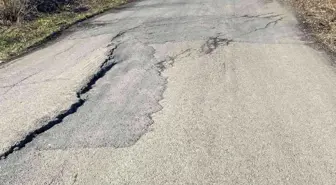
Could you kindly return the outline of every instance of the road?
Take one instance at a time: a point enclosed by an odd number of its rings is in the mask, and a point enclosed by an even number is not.
[[[1,93],[0,106],[0,133],[1,137],[0,184],[72,184],[250,184],[264,185],[275,184],[336,184],[336,73],[332,60],[325,52],[315,49],[314,42],[308,39],[293,14],[277,2],[269,0],[143,0],[135,2],[73,27],[65,35],[46,47],[1,67],[0,72]]]

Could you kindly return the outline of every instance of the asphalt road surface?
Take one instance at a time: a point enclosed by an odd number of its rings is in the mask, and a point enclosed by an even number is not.
[[[140,0],[75,26],[64,36],[48,46],[11,63],[2,65],[0,71],[0,137],[0,185],[29,184],[86,184],[90,185],[117,184],[246,184],[267,185],[292,184],[299,185],[336,184],[336,73],[332,60],[326,53],[315,49],[313,42],[306,37],[294,15],[275,0]]]

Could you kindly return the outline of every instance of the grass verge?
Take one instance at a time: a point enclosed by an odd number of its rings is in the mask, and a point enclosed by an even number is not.
[[[123,4],[127,2],[127,0],[100,0],[98,1],[89,1],[86,5],[88,8],[88,10],[84,12],[75,12],[67,9],[66,7],[57,13],[51,14],[41,14],[34,20],[25,22],[20,25],[4,26],[0,26],[0,60],[8,60],[26,52],[31,48],[36,46],[50,39],[54,35],[58,33],[79,21],[84,20],[95,15],[103,12],[112,8]]]

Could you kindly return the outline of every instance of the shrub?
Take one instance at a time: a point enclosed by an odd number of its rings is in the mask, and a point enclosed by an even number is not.
[[[14,23],[20,23],[25,20],[30,20],[35,18],[41,13],[56,13],[60,12],[60,9],[62,9],[63,5],[73,4],[76,1],[70,0],[0,0],[0,24],[5,25],[10,25]]]
[[[28,0],[0,0],[0,19],[2,24],[7,25],[13,23],[20,23],[24,18],[27,13],[28,9]]]

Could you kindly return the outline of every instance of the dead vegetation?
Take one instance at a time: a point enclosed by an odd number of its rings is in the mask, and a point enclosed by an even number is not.
[[[4,25],[8,25],[21,22],[21,20],[25,15],[25,14],[28,10],[28,4],[27,0],[0,0],[0,24]]]
[[[330,50],[336,53],[336,0],[280,0],[292,6],[295,10],[305,26],[306,26],[316,39],[320,42]]]

